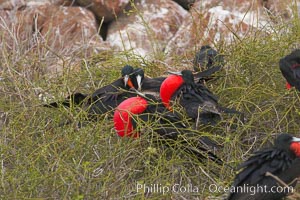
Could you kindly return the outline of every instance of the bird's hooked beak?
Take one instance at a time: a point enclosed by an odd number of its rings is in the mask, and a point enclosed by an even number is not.
[[[128,83],[129,77],[129,75],[125,75],[124,78],[124,86],[126,87]]]
[[[294,137],[292,137],[292,142],[300,142],[300,138]]]
[[[168,71],[169,74],[179,75],[182,76],[182,72],[180,71],[181,72],[176,72]]]
[[[126,88],[127,84],[130,88],[133,88],[134,87],[130,79],[129,75],[125,75],[124,78],[124,84]]]
[[[136,78],[138,86],[138,91],[141,91],[142,81],[142,76],[141,75],[137,75]]]

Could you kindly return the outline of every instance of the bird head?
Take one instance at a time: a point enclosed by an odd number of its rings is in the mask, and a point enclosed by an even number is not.
[[[283,133],[285,134],[281,134],[275,139],[275,143],[274,144],[277,149],[283,150],[288,152],[292,152],[295,156],[300,157],[300,138],[294,137],[292,135]]]
[[[137,69],[134,69],[131,79],[133,84],[136,90],[137,89],[139,91],[143,90],[142,89],[142,85],[144,77],[144,70],[140,68],[135,68]]]
[[[122,78],[123,76],[124,85],[125,87],[128,86],[131,88],[133,88],[134,87],[130,77],[133,73],[134,71],[133,67],[129,65],[125,65],[122,69],[121,72]]]
[[[193,85],[194,83],[194,76],[192,72],[193,71],[187,70],[183,70],[181,73],[184,81],[186,84]]]

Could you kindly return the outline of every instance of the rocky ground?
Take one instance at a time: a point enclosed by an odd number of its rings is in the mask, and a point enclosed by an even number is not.
[[[258,0],[254,1],[242,0],[230,0],[226,1],[212,0],[137,0],[133,1],[127,0],[102,1],[98,0],[0,0],[0,25],[2,30],[15,30],[3,32],[1,39],[1,45],[9,51],[16,51],[20,44],[25,44],[28,51],[38,52],[45,51],[53,57],[54,52],[69,58],[74,61],[74,55],[82,54],[87,57],[102,52],[108,52],[116,54],[120,51],[124,51],[147,60],[154,60],[158,58],[168,65],[174,65],[173,59],[178,59],[188,62],[202,45],[208,45],[224,48],[220,44],[229,44],[233,41],[240,40],[258,30],[262,30],[266,35],[273,30],[265,28],[280,22],[290,20],[293,15],[291,4],[292,0]],[[48,62],[47,70],[51,73],[61,71],[63,66],[58,59],[51,59],[47,58]]]

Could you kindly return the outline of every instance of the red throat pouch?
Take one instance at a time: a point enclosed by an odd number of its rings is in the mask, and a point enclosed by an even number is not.
[[[132,114],[139,114],[143,112],[144,112],[147,107],[147,102],[144,98],[140,97],[131,97],[122,102],[116,109],[114,115],[114,126],[116,131],[119,136],[124,137],[124,136],[128,137],[132,137],[136,138],[139,137],[139,133],[135,130],[133,129],[132,120]]]
[[[298,142],[292,142],[290,146],[290,149],[294,152],[297,157],[300,157],[300,143]]]
[[[292,87],[287,81],[286,83],[286,87],[289,91]]]
[[[132,79],[128,79],[127,85],[131,88],[134,88],[134,86],[131,80]]]
[[[170,103],[170,101],[173,95],[180,87],[184,82],[182,76],[176,75],[171,75],[165,79],[161,85],[160,90],[160,96],[163,103],[165,107],[169,109],[170,110],[172,110]]]

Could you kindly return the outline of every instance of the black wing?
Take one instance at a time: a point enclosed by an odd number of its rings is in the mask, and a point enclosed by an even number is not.
[[[128,98],[135,96],[136,96],[136,93],[132,92],[129,87],[124,85],[122,78],[121,78],[119,79],[118,79],[112,83],[96,90],[90,97],[85,105],[85,109],[86,109],[90,116],[101,115],[111,111],[115,108],[123,101]]]
[[[195,82],[199,83],[203,83],[204,81],[208,81],[213,79],[215,78],[213,74],[221,69],[221,66],[216,66],[209,68],[206,70],[199,72],[195,74],[194,73]]]
[[[145,77],[143,80],[142,86],[142,90],[145,91],[158,92],[160,91],[160,87],[162,83],[166,78],[167,77],[163,77],[151,78]]]
[[[271,187],[278,185],[276,180],[274,178],[265,176],[266,172],[269,172],[275,175],[279,175],[280,174],[284,176],[284,172],[289,169],[292,163],[292,160],[286,152],[277,149],[271,148],[256,152],[255,154],[242,164],[238,167],[243,170],[240,173],[236,175],[233,185],[234,188],[247,186],[256,186],[258,185],[264,187],[266,186],[267,190],[270,190]],[[246,192],[244,191],[240,191],[235,193],[233,192],[229,195],[228,200],[245,199],[253,199],[253,196],[255,197],[254,199],[275,199],[278,197],[282,198],[286,194],[282,193],[278,194],[279,193],[264,193],[258,192],[254,195],[250,191]]]
[[[195,119],[199,119],[202,123],[207,124],[209,123],[214,124],[218,122],[221,118],[220,116],[220,112],[218,109],[218,100],[216,96],[211,92],[202,84],[199,83],[194,85],[183,84],[176,92],[172,97],[172,100],[179,101],[179,104],[185,109],[187,116],[195,120]]]
[[[300,89],[300,49],[294,51],[290,54],[281,59],[280,58],[279,64],[282,74],[290,85],[296,87],[299,91]]]
[[[69,95],[64,101],[60,102],[54,102],[47,104],[42,105],[45,107],[57,108],[61,105],[65,106],[66,107],[70,107],[72,105],[80,105],[87,99],[88,95],[80,93],[76,93]]]
[[[121,78],[119,79],[118,79],[112,83],[108,85],[102,87],[98,89],[94,92],[92,93],[91,97],[91,101],[96,101],[100,98],[103,100],[101,101],[106,101],[112,98],[113,98],[114,95],[116,95],[121,92],[125,90],[129,90],[129,88],[125,86]]]
[[[194,65],[194,71],[199,71],[199,69],[203,68],[208,69],[214,66],[222,66],[224,63],[224,57],[217,52],[217,51],[210,47],[211,46],[205,45],[207,46],[202,46],[199,52],[196,53],[193,63]]]
[[[186,152],[197,157],[199,160],[203,161],[203,159],[209,159],[221,165],[223,164],[223,161],[217,156],[213,153],[213,149],[215,149],[219,147],[214,141],[207,137],[200,136],[198,132],[194,132],[191,130],[187,130],[187,125],[183,122],[181,114],[174,111],[172,112],[166,109],[162,103],[156,101],[152,99],[148,100],[149,104],[146,110],[143,114],[137,116],[144,121],[150,121],[153,125],[154,131],[164,138],[164,139],[168,139],[168,145],[173,147],[172,141],[180,140],[180,147]],[[180,135],[186,137],[192,137],[196,139],[196,143],[191,144],[182,138],[179,139]],[[136,126],[135,122],[133,120],[133,126]]]

